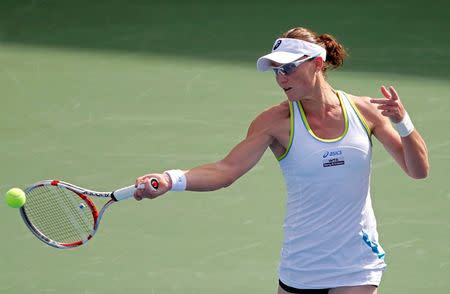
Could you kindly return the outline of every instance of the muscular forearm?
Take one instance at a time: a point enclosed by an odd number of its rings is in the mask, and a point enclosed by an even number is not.
[[[169,170],[162,173],[153,173],[142,176],[136,179],[135,186],[137,187],[144,183],[145,189],[137,189],[134,196],[137,200],[141,200],[144,198],[149,198],[153,199],[162,195],[169,191],[213,191],[231,185],[239,176],[233,173],[233,169],[225,164],[221,161],[218,162],[207,164],[193,168],[189,170]],[[158,183],[158,187],[150,186],[151,179],[155,179]]]
[[[226,187],[230,185],[235,181],[237,177],[233,175],[233,171],[220,161],[219,162],[207,164],[197,167],[185,171],[186,180],[187,184],[186,186],[186,190],[193,191],[212,191],[220,189]]]
[[[417,131],[418,130],[414,130],[410,135],[402,138],[402,143],[404,158],[406,166],[408,173],[408,175],[414,178],[419,179],[427,177],[429,169],[428,154],[427,148],[425,142]]]

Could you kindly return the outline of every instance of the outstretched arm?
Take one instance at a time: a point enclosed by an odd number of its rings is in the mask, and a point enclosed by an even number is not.
[[[246,138],[234,147],[225,158],[216,162],[203,165],[187,170],[182,171],[186,179],[186,190],[193,191],[213,191],[230,185],[254,166],[260,159],[269,145],[272,143],[273,139],[271,132],[271,124],[266,121],[265,117],[260,116],[251,123]],[[145,198],[155,198],[167,192],[172,188],[172,182],[169,176],[165,174],[150,174],[139,177],[136,181],[136,186],[142,183],[147,187],[142,190],[137,190],[134,197],[138,200]],[[150,178],[156,178],[159,182],[159,188],[155,191],[150,187],[148,182]]]
[[[383,144],[385,148],[393,157],[407,174],[413,178],[419,179],[427,177],[429,170],[428,151],[425,143],[418,131],[412,125],[409,120],[409,117],[397,93],[393,87],[389,87],[389,91],[382,85],[381,91],[385,99],[371,99],[370,102],[376,105],[379,110],[381,110],[382,117],[376,120],[374,125],[373,132],[379,141]],[[395,125],[399,125],[399,133],[392,127],[391,122]]]

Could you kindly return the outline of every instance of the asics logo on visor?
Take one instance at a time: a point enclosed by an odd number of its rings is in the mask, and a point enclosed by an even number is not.
[[[277,40],[273,47],[273,50],[275,50],[281,45],[282,41],[283,40]]]

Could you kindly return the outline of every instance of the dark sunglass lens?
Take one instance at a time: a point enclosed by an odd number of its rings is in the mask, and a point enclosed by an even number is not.
[[[283,72],[288,75],[292,73],[295,70],[296,66],[294,63],[289,63],[282,66],[282,68]]]

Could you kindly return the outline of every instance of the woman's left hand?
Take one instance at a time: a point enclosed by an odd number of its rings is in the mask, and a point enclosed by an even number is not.
[[[393,123],[397,123],[402,121],[406,111],[402,104],[396,91],[392,86],[389,87],[389,91],[382,85],[381,91],[385,99],[371,99],[370,102],[378,105],[377,109],[381,110],[381,114],[389,118]]]

